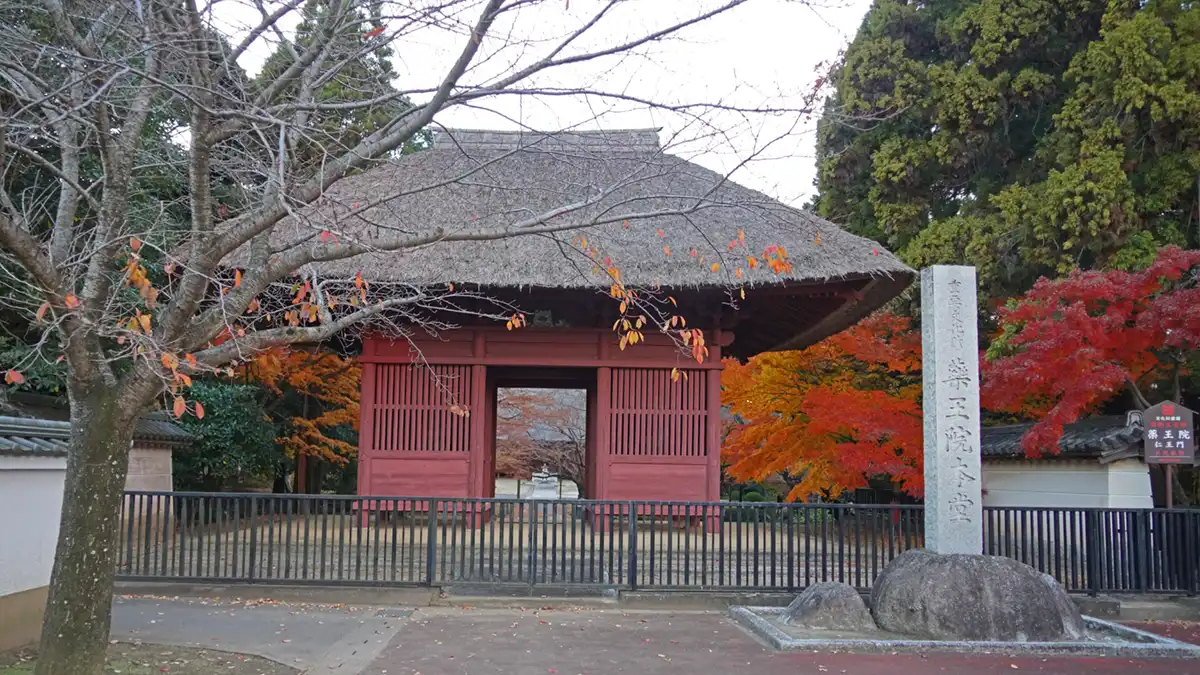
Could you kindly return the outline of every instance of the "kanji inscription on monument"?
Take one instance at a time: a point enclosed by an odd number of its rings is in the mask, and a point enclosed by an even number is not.
[[[923,270],[921,276],[923,383],[925,511],[925,548],[938,553],[982,553],[982,500],[981,487],[976,275],[973,266],[933,266]]]

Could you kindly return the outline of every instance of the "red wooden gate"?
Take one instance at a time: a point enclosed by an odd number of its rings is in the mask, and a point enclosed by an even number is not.
[[[708,362],[690,365],[686,379],[672,381],[672,366],[681,362],[676,344],[666,337],[652,336],[635,350],[620,350],[610,331],[592,329],[507,331],[480,328],[448,332],[446,339],[423,339],[417,348],[410,343],[374,338],[365,340],[358,494],[392,496],[477,497],[494,495],[492,456],[495,434],[495,383],[486,375],[489,368],[596,370],[595,387],[589,387],[586,496],[601,500],[716,501],[719,497],[720,333],[714,336]]]

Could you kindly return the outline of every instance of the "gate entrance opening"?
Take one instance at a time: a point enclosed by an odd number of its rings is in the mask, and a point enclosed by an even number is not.
[[[592,418],[595,407],[596,369],[545,369],[541,371],[497,368],[490,375],[492,381],[489,385],[496,402],[493,417],[496,429],[491,438],[496,497],[544,499],[587,498],[591,444],[595,437]],[[535,482],[533,476],[544,471],[555,478],[541,477]]]

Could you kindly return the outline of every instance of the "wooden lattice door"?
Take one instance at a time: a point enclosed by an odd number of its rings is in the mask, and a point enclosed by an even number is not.
[[[687,378],[672,379],[671,370],[650,368],[611,368],[607,390],[607,422],[606,447],[603,452],[603,499],[703,500],[711,498],[710,454],[718,452],[710,432],[708,373],[704,371],[690,371]]]
[[[365,377],[370,379],[370,401],[365,395],[362,404],[366,407],[363,427],[360,431],[361,460],[359,493],[374,495],[463,497],[469,495],[471,479],[471,451],[476,442],[470,416],[465,413],[472,400],[477,372],[470,366],[451,365],[369,364]]]

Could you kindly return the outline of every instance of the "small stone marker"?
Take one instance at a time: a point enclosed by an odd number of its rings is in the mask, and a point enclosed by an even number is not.
[[[925,510],[925,548],[939,554],[980,554],[982,550],[982,504],[981,481],[976,280],[975,268],[966,266],[930,266],[921,272]]]

